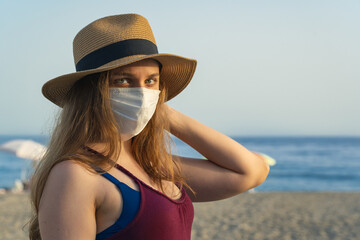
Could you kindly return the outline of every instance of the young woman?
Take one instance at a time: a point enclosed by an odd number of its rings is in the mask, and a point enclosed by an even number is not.
[[[194,211],[192,202],[221,200],[239,194],[261,184],[267,176],[269,169],[263,160],[230,138],[167,106],[165,102],[178,94],[187,86],[195,70],[197,61],[169,54],[159,54],[150,26],[145,18],[136,14],[125,14],[102,18],[91,23],[80,31],[74,39],[74,55],[77,72],[61,76],[47,82],[43,87],[43,95],[63,109],[53,134],[46,154],[38,166],[33,176],[31,197],[34,208],[34,214],[30,227],[30,239],[64,239],[68,240],[95,239],[166,239],[181,240],[190,239]],[[169,132],[176,136],[205,156],[207,160],[172,156],[170,146]]]

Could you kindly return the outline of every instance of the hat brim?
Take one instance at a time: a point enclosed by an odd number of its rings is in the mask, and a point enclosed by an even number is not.
[[[155,54],[151,55],[138,55],[122,58],[108,63],[98,68],[63,75],[48,81],[42,86],[42,92],[45,97],[58,106],[62,107],[67,94],[75,82],[88,75],[101,72],[107,71],[139,61],[150,58],[159,61],[162,65],[160,76],[160,80],[165,84],[167,91],[167,101],[173,98],[181,92],[190,82],[196,69],[197,61],[193,59],[190,59],[171,54]]]

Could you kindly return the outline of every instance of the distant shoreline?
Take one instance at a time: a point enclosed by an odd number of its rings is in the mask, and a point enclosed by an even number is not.
[[[322,192],[326,191],[337,192],[360,192],[360,187],[358,183],[360,179],[360,166],[357,164],[360,159],[360,137],[338,136],[333,137],[315,136],[308,137],[302,136],[265,136],[261,137],[257,136],[243,136],[233,137],[233,139],[252,151],[265,154],[269,156],[276,161],[275,165],[271,167],[269,175],[265,182],[255,189],[263,192],[289,191],[292,192]],[[27,161],[16,157],[5,152],[0,152],[0,159],[1,163],[0,172],[0,187],[12,188],[16,179],[23,179],[22,174]],[[203,158],[204,157],[189,146],[178,139],[174,138],[174,144],[173,153],[187,157]],[[12,140],[22,138],[30,139],[36,142],[46,145],[49,140],[45,135],[18,135],[14,136],[4,135],[0,137],[0,144]],[[28,167],[25,171],[32,172]]]

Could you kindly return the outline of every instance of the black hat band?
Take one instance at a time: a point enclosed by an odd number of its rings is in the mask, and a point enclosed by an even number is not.
[[[96,50],[83,57],[76,65],[76,71],[83,71],[97,68],[110,62],[115,60],[134,55],[147,55],[158,54],[158,50],[156,45],[152,42],[148,40],[144,39],[128,39],[111,44]]]

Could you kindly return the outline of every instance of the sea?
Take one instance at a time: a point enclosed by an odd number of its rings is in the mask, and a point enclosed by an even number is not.
[[[291,192],[360,192],[360,137],[318,137],[314,136],[304,137],[267,137],[232,137],[233,139],[252,151],[267,154],[276,160],[276,164],[270,168],[270,172],[265,182],[261,185],[256,187],[255,191],[266,192],[278,192],[282,191]],[[14,155],[0,151],[0,188],[12,188],[16,179],[21,179],[28,178],[32,171],[32,160],[18,158]],[[185,156],[203,158],[200,154],[180,140],[174,137],[174,141],[176,148],[173,152]],[[17,139],[29,139],[46,145],[48,138],[44,136],[0,136],[0,144]]]

